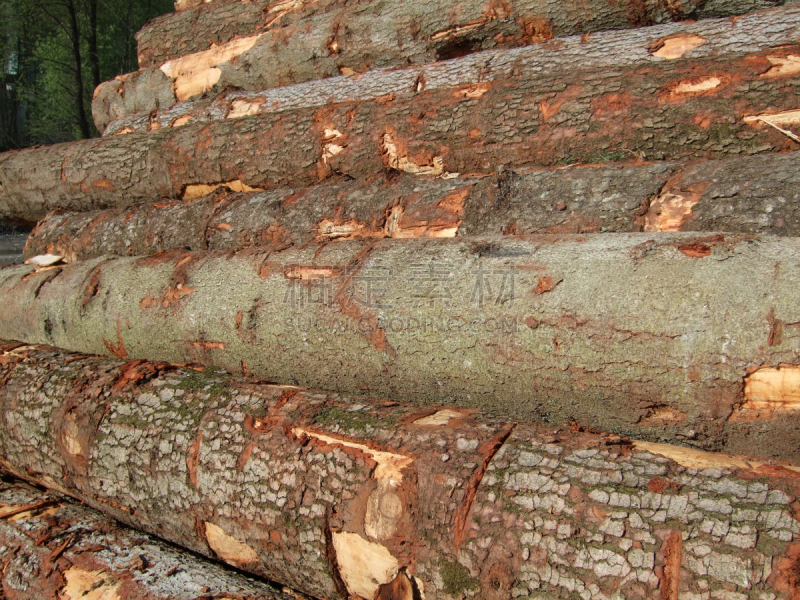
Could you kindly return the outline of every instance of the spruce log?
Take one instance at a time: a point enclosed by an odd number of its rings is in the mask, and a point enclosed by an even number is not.
[[[425,403],[448,403],[561,424],[570,421],[652,441],[687,440],[699,448],[757,455],[800,463],[800,433],[796,387],[800,313],[797,294],[800,265],[800,239],[710,234],[637,234],[338,241],[269,252],[252,250],[224,253],[170,252],[143,258],[100,258],[54,267],[11,266],[0,270],[0,336],[32,343],[47,343],[74,351],[171,362],[213,365],[268,381],[349,392],[371,391]]]
[[[408,174],[323,184],[300,190],[291,189],[268,192],[233,192],[223,187],[204,197],[182,201],[150,203],[133,207],[75,213],[51,212],[33,231],[24,250],[26,258],[46,254],[62,255],[67,263],[106,255],[146,255],[179,248],[214,251],[253,248],[272,251],[294,245],[338,240],[516,234],[664,231],[707,231],[800,236],[800,164],[792,153],[690,163],[660,163],[509,171],[482,179],[418,179]]]
[[[410,98],[385,98],[191,125],[161,131],[82,141],[0,154],[0,218],[37,220],[55,208],[84,210],[128,202],[180,197],[200,185],[235,182],[241,189],[307,186],[335,174],[358,178],[392,169],[424,176],[487,175],[502,167],[602,162],[638,154],[648,159],[706,157],[710,158],[793,149],[798,143],[757,118],[768,110],[772,124],[786,128],[800,120],[795,89],[800,81],[793,57],[800,55],[799,45],[787,45],[759,52],[670,61],[610,70],[535,75],[521,64],[518,77],[476,85],[423,91]],[[771,23],[777,31],[797,30],[800,12],[795,23]]]
[[[212,598],[231,600],[300,600],[300,595],[281,591],[267,584],[186,552],[182,552],[145,534],[126,528],[99,512],[67,500],[62,496],[9,480],[0,482],[0,590],[5,600],[205,600]]]
[[[784,0],[688,1],[668,3],[627,0],[617,2],[566,0],[518,0],[514,2],[463,0],[456,6],[443,0],[409,3],[396,0],[351,1],[319,0],[257,0],[253,1],[201,3],[188,10],[159,17],[149,22],[137,33],[139,64],[141,68],[157,66],[171,59],[217,47],[234,40],[262,34],[276,47],[269,59],[292,65],[292,72],[313,69],[313,78],[323,77],[347,67],[354,69],[382,65],[428,62],[491,47],[522,45],[575,34],[648,25],[675,20],[727,17],[790,3]],[[313,67],[299,66],[311,62]]]
[[[596,34],[553,39],[547,43],[511,50],[495,50],[471,54],[454,60],[395,71],[385,68],[349,77],[320,80],[317,73],[304,74],[302,67],[287,59],[270,56],[287,48],[268,39],[236,40],[225,46],[176,59],[159,68],[153,67],[120,77],[96,88],[92,111],[97,129],[103,132],[112,120],[135,113],[149,114],[159,110],[150,127],[161,125],[165,117],[180,124],[194,118],[219,118],[303,107],[331,102],[368,100],[393,94],[397,97],[410,97],[420,90],[465,85],[485,84],[517,77],[556,77],[574,87],[590,71],[604,72],[627,68],[634,78],[648,80],[648,69],[688,56],[696,61],[697,70],[683,86],[693,94],[711,92],[709,77],[718,77],[718,87],[729,83],[731,65],[722,61],[713,68],[703,60],[731,53],[755,53],[785,44],[798,44],[798,6],[756,12],[736,20],[723,19],[665,25],[637,30],[600,32]],[[177,103],[209,93],[215,95],[233,88],[259,93],[248,96],[238,92],[209,106],[169,111]],[[775,65],[767,78],[797,74],[797,62],[780,53],[773,63],[762,58],[757,74],[763,74]],[[609,106],[594,106],[607,113],[626,103],[624,94]],[[305,52],[313,51],[306,32],[295,36]],[[681,97],[668,87],[659,91],[675,102]],[[309,80],[306,84],[284,90],[270,88]],[[564,99],[588,98],[573,88]],[[647,91],[652,94],[661,86],[652,80]],[[471,98],[484,92],[480,87],[471,91]],[[413,58],[403,54],[402,66]],[[569,86],[556,86],[561,93]],[[555,110],[558,99],[549,108]],[[609,93],[622,91],[610,88]]]
[[[797,519],[798,475],[796,468],[565,429],[506,422],[471,410],[437,407],[421,411],[400,403],[348,398],[295,388],[241,383],[221,373],[200,373],[163,365],[80,356],[29,346],[4,352],[0,396],[0,455],[6,468],[75,496],[122,521],[248,571],[290,584],[315,597],[407,600],[544,598],[639,599],[715,598],[744,599],[797,597],[800,526]]]

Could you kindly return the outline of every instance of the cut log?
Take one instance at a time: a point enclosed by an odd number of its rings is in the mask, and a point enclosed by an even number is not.
[[[797,44],[800,6],[756,12],[734,20],[722,19],[659,26],[637,30],[601,32],[596,34],[553,39],[544,44],[511,50],[495,50],[471,54],[454,60],[396,71],[386,68],[372,71],[356,68],[360,75],[319,81],[322,74],[312,70],[316,62],[298,65],[298,58],[282,57],[283,52],[298,52],[295,47],[273,42],[269,34],[254,38],[237,39],[227,45],[170,61],[166,64],[119,77],[96,88],[92,111],[98,131],[104,132],[112,120],[139,112],[138,124],[152,112],[157,111],[149,127],[182,124],[193,119],[215,119],[319,105],[331,102],[368,100],[393,94],[398,98],[412,96],[421,90],[502,82],[512,77],[553,79],[566,84],[552,88],[563,95],[548,101],[545,118],[556,113],[559,102],[590,98],[590,93],[581,84],[587,73],[595,73],[593,80],[602,79],[603,73],[615,78],[619,69],[648,86],[647,94],[658,93],[662,100],[676,102],[687,95],[716,94],[738,77],[737,59],[724,54],[754,54],[786,44]],[[797,75],[797,50],[773,55],[774,63],[764,56],[754,65],[756,77],[769,72],[765,79]],[[675,68],[687,58],[693,59],[694,71],[686,72],[681,80],[670,82],[651,81],[650,69]],[[605,93],[619,95],[591,108],[607,113],[626,108],[628,90],[622,85],[612,85]],[[209,94],[217,95],[233,88],[257,93],[235,92],[212,104],[170,111],[174,104]],[[305,54],[314,52],[307,33],[298,34],[295,38]],[[399,65],[417,62],[404,46]],[[487,90],[480,87],[455,93],[478,97]],[[308,81],[306,85],[281,90],[269,88]],[[126,125],[112,128],[116,132],[139,128]],[[660,121],[661,115],[648,115],[651,120]],[[339,75],[338,69],[325,74]],[[413,5],[427,8],[427,3]]]
[[[401,403],[342,397],[290,387],[245,384],[220,373],[203,373],[156,364],[77,356],[29,346],[4,352],[0,394],[0,454],[7,469],[80,498],[120,520],[242,569],[288,584],[316,597],[413,600],[543,598],[641,599],[714,598],[796,598],[800,527],[797,519],[798,471],[792,467],[552,427],[509,423],[474,411],[437,407],[419,411]]]
[[[797,143],[770,125],[753,119],[767,112],[782,113],[781,127],[789,130],[800,117],[793,87],[800,83],[800,72],[774,66],[800,54],[800,46],[789,45],[761,52],[641,64],[637,67],[536,75],[537,64],[519,65],[519,76],[491,83],[423,91],[413,97],[338,104],[186,126],[163,131],[75,142],[0,155],[0,217],[37,220],[55,208],[86,210],[126,202],[179,197],[204,185],[236,182],[242,189],[306,186],[337,173],[357,178],[391,169],[423,176],[482,175],[495,174],[500,166],[545,165],[602,162],[637,155],[652,159],[729,156],[792,149]],[[794,31],[800,21],[800,12],[794,20],[769,25],[779,31]]]
[[[127,528],[95,510],[67,501],[62,496],[10,481],[0,481],[0,589],[5,600],[205,600],[212,598],[231,600],[300,600],[303,596],[276,588],[186,552],[182,552],[149,536]]]
[[[180,251],[143,258],[101,258],[53,267],[13,266],[0,270],[0,337],[50,344],[75,351],[178,363],[201,363],[271,381],[350,392],[371,391],[425,403],[451,403],[562,424],[571,419],[583,425],[654,441],[687,440],[698,447],[800,462],[800,417],[791,375],[797,368],[800,310],[796,299],[800,269],[800,240],[796,238],[661,233],[637,234],[344,241],[295,247],[280,252],[194,253]]]
[[[728,17],[788,3],[784,0],[686,1],[669,3],[628,0],[611,3],[600,0],[518,0],[514,2],[463,0],[456,6],[444,0],[413,3],[385,0],[338,2],[334,0],[266,0],[206,3],[190,0],[194,5],[188,10],[156,18],[142,28],[137,35],[140,68],[157,66],[169,60],[223,45],[232,41],[260,34],[276,46],[269,59],[292,65],[285,73],[314,70],[316,79],[346,68],[357,70],[374,65],[401,64],[427,62],[497,46],[515,46],[543,41],[555,36],[565,36],[609,29],[620,29],[675,20]]]
[[[25,248],[26,258],[47,254],[62,256],[66,262],[108,255],[144,255],[182,248],[193,250],[283,249],[289,246],[337,240],[517,234],[661,231],[716,231],[800,236],[800,162],[790,153],[692,163],[663,163],[510,171],[482,179],[418,179],[412,175],[382,176],[372,179],[324,184],[301,190],[237,193],[223,187],[206,197],[174,203],[157,202],[134,207],[75,213],[53,212],[37,225]]]

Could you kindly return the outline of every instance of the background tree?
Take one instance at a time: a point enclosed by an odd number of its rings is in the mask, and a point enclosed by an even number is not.
[[[0,151],[33,145],[53,143],[98,135],[91,118],[91,98],[95,86],[120,74],[137,70],[137,60],[135,34],[145,22],[172,9],[172,0],[0,0]]]

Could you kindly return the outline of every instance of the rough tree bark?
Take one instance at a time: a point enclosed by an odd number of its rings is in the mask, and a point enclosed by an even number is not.
[[[796,387],[800,310],[796,298],[800,265],[800,239],[660,233],[644,234],[345,241],[296,247],[280,252],[194,253],[180,251],[143,258],[101,258],[37,270],[27,265],[0,269],[0,336],[90,353],[213,365],[266,380],[349,392],[372,391],[425,403],[447,402],[563,424],[571,418],[582,425],[651,440],[686,440],[700,448],[761,455],[800,463],[800,433]]]
[[[258,0],[251,2],[219,2],[199,5],[189,10],[159,17],[146,25],[137,35],[140,68],[157,66],[171,59],[198,52],[242,38],[261,34],[282,49],[273,51],[271,59],[295,65],[312,61],[318,77],[338,73],[343,66],[355,69],[391,64],[398,65],[427,62],[497,46],[514,46],[539,42],[552,38],[611,29],[621,29],[675,20],[728,17],[788,3],[783,0],[689,1],[678,3],[627,0],[611,3],[600,0],[585,1],[519,0],[513,2],[473,0],[463,0],[456,6],[444,0],[410,4],[393,0],[354,1],[314,0]]]
[[[455,61],[401,70],[382,69],[354,77],[338,77],[330,81],[320,79],[321,73],[311,72],[304,75],[304,67],[293,61],[271,55],[287,48],[268,40],[269,36],[235,41],[226,46],[171,61],[160,68],[155,67],[126,75],[106,83],[96,90],[92,109],[97,129],[103,132],[112,120],[135,113],[168,112],[173,105],[209,92],[216,94],[234,88],[264,93],[250,97],[233,94],[229,102],[216,103],[213,108],[227,116],[266,112],[326,103],[332,97],[339,101],[365,100],[388,95],[411,96],[425,86],[429,88],[492,82],[518,76],[523,68],[527,77],[558,73],[559,80],[567,71],[565,80],[576,79],[571,85],[578,85],[586,73],[630,69],[637,79],[647,78],[647,71],[640,73],[635,68],[649,68],[687,55],[697,61],[697,70],[685,88],[700,94],[714,89],[707,86],[708,77],[719,77],[719,86],[728,82],[730,64],[718,64],[715,71],[704,65],[704,58],[718,58],[725,53],[755,53],[784,44],[797,44],[799,7],[788,7],[758,12],[735,20],[724,19],[665,25],[633,31],[615,31],[556,39],[544,44],[507,51],[499,50],[470,54]],[[797,71],[797,61],[777,62],[785,75]],[[312,79],[304,86],[283,91],[269,88]],[[307,34],[303,33],[296,36],[305,52],[311,52]],[[194,117],[193,110],[172,116],[180,124]],[[402,66],[408,64],[404,47]],[[762,72],[766,71],[772,63],[764,62]],[[606,112],[614,107],[604,106]]]
[[[538,74],[538,64],[520,64],[517,77],[482,84],[425,90],[410,98],[383,98],[185,126],[164,131],[64,144],[0,155],[0,218],[37,220],[54,208],[86,209],[114,205],[120,198],[146,200],[180,196],[193,185],[229,182],[252,188],[291,186],[300,188],[335,174],[357,178],[391,169],[427,176],[484,175],[495,173],[500,166],[541,165],[605,161],[641,153],[648,159],[718,157],[791,149],[797,142],[757,119],[762,112],[782,113],[769,119],[786,127],[800,119],[794,90],[800,82],[800,74],[794,58],[800,51],[794,44],[761,52],[669,61],[603,71]],[[797,23],[772,23],[776,40],[797,27]]]
[[[800,525],[797,520],[798,473],[795,468],[588,433],[512,423],[471,411],[449,408],[416,409],[400,403],[341,397],[296,388],[238,383],[219,373],[205,374],[163,365],[70,355],[49,349],[8,345],[2,359],[0,454],[7,469],[75,496],[121,520],[206,555],[218,557],[239,568],[289,584],[315,597],[396,600],[471,598],[490,600],[522,598],[652,599],[703,598],[750,599],[797,597]]]
[[[129,208],[67,213],[58,211],[48,215],[31,234],[24,249],[26,258],[48,253],[63,256],[66,262],[108,255],[146,255],[179,248],[194,250],[282,249],[294,245],[337,240],[515,234],[665,231],[692,231],[800,235],[800,164],[792,153],[690,163],[661,163],[512,171],[482,179],[420,179],[406,174],[324,184],[300,190],[240,193],[221,187],[205,197],[182,201],[150,203]]]
[[[304,596],[286,592],[186,552],[182,552],[149,536],[124,527],[97,511],[71,502],[61,496],[17,482],[0,480],[0,592],[5,600],[205,600],[211,598],[234,600],[298,600]]]

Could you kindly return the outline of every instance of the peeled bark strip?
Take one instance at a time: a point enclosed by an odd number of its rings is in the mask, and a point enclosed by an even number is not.
[[[53,212],[37,225],[25,248],[26,258],[47,254],[61,255],[68,262],[107,255],[145,255],[181,248],[195,251],[256,249],[273,250],[316,242],[362,239],[471,236],[480,235],[660,231],[717,231],[800,236],[800,164],[792,153],[690,163],[664,163],[510,171],[482,179],[419,179],[409,174],[324,184],[300,190],[236,193],[224,187],[205,197],[187,201],[151,203],[134,207],[76,213]]]
[[[280,252],[194,253],[180,251],[143,258],[100,258],[36,270],[28,265],[0,270],[0,337],[128,358],[213,365],[266,380],[350,392],[372,391],[425,403],[448,402],[564,424],[569,418],[580,424],[651,440],[687,440],[698,447],[800,462],[800,434],[796,394],[787,373],[797,369],[799,307],[796,299],[800,269],[800,241],[796,238],[660,233],[646,234],[344,241],[295,247]]]
[[[72,503],[57,495],[11,481],[0,483],[0,590],[6,600],[205,600],[211,598],[234,600],[299,600],[302,596],[282,592],[266,584],[188,553],[183,553],[147,535],[128,529],[97,511]]]
[[[167,131],[82,141],[0,155],[0,218],[37,220],[55,208],[86,210],[135,201],[182,197],[202,186],[224,183],[250,188],[303,187],[336,174],[360,178],[390,169],[425,176],[489,175],[504,167],[603,162],[638,155],[651,159],[731,156],[792,149],[796,142],[764,122],[746,120],[748,115],[787,112],[800,120],[794,88],[800,83],[800,72],[772,67],[800,53],[800,46],[788,45],[751,54],[671,61],[618,70],[533,75],[520,66],[520,77],[480,85],[424,91],[409,99],[384,98],[174,128]],[[797,24],[780,24],[776,28],[797,29]]]
[[[500,82],[522,75],[522,79],[558,74],[578,86],[586,72],[657,67],[689,57],[698,62],[698,71],[689,74],[696,79],[721,74],[704,66],[703,60],[733,53],[759,53],[767,48],[798,43],[798,6],[757,12],[734,20],[723,19],[665,25],[633,31],[612,31],[554,39],[544,44],[511,50],[493,50],[472,54],[450,61],[397,70],[387,68],[375,70],[357,69],[360,75],[321,80],[316,73],[308,74],[287,58],[270,56],[289,47],[272,42],[269,35],[240,39],[200,54],[186,56],[163,65],[119,77],[96,88],[92,113],[98,130],[117,133],[141,130],[144,123],[150,129],[201,121],[323,105],[332,102],[365,101],[394,94],[398,98],[411,97],[419,91]],[[207,93],[221,96],[214,102],[174,104],[195,99]],[[307,33],[298,33],[296,40],[306,52],[312,52]],[[416,62],[404,47],[400,66]],[[797,72],[796,63],[790,61],[787,76]],[[761,74],[773,64],[762,59]],[[649,71],[633,74],[638,78],[649,78]],[[475,89],[470,92],[475,98],[486,90]],[[731,65],[717,67],[725,74]],[[281,89],[274,88],[294,83],[299,85]],[[412,5],[427,8],[426,2]],[[352,68],[343,74],[354,75]],[[602,106],[606,112],[614,107]]]
[[[3,355],[0,422],[0,453],[6,468],[77,497],[119,519],[242,569],[290,584],[315,597],[381,599],[522,598],[676,598],[794,598],[798,592],[798,473],[794,468],[657,444],[642,444],[611,436],[502,422],[475,411],[436,407],[421,411],[399,403],[338,396],[291,387],[245,384],[220,373],[199,373],[166,365],[69,355],[51,349],[8,345]]]

